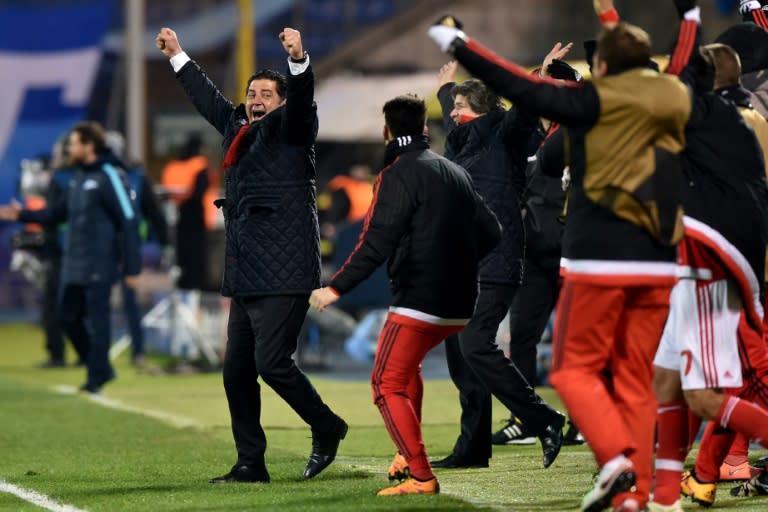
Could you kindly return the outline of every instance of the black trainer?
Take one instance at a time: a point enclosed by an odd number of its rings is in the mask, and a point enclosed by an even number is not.
[[[254,467],[243,465],[237,466],[236,464],[227,474],[209,479],[209,483],[218,484],[240,482],[254,482],[269,483],[270,477],[266,468],[267,467]]]
[[[327,466],[331,464],[335,458],[341,440],[345,438],[348,430],[348,425],[339,417],[337,426],[329,433],[321,434],[313,432],[312,439],[312,451],[307,461],[303,476],[306,479],[312,478],[324,470]]]
[[[569,420],[568,423],[568,429],[564,435],[563,441],[563,445],[567,446],[580,445],[584,444],[585,440],[580,432],[576,426]]]
[[[532,445],[536,443],[536,437],[528,433],[520,421],[513,417],[507,423],[503,428],[493,434],[491,440],[493,445]]]

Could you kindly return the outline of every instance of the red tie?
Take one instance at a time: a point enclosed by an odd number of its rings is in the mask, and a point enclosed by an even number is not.
[[[237,163],[239,147],[245,134],[250,126],[249,124],[246,124],[241,127],[230,145],[223,161],[223,166],[225,170]]]

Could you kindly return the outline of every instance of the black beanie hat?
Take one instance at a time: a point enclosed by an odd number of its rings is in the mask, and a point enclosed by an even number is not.
[[[715,42],[725,44],[733,48],[739,55],[742,67],[742,73],[744,74],[763,69],[768,69],[768,32],[762,28],[752,23],[741,23],[728,28],[716,38]]]

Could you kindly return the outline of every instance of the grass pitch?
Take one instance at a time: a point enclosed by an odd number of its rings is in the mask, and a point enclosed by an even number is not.
[[[206,479],[226,472],[236,459],[220,374],[159,376],[138,373],[129,366],[127,355],[117,361],[118,379],[105,388],[103,401],[95,401],[78,394],[61,394],[61,386],[78,387],[84,380],[84,368],[37,370],[33,365],[43,359],[42,334],[35,326],[0,325],[0,480],[46,495],[55,501],[89,511],[355,511],[364,510],[409,511],[429,510],[448,511],[477,510],[546,511],[577,510],[582,495],[590,488],[594,462],[586,447],[565,447],[551,469],[542,469],[540,446],[495,447],[490,469],[438,470],[442,495],[377,498],[375,492],[388,484],[385,473],[395,450],[372,403],[368,381],[340,381],[318,375],[311,378],[326,402],[351,424],[347,439],[342,442],[336,462],[317,478],[305,482],[301,475],[311,444],[309,429],[270,389],[263,385],[263,422],[268,438],[267,462],[272,479],[270,484],[209,485]],[[439,457],[449,453],[458,433],[459,408],[456,390],[448,380],[425,381],[424,435],[429,455]],[[737,499],[728,496],[729,485],[720,485],[715,508],[725,510],[762,511],[768,509],[768,498]],[[25,511],[41,509],[14,496],[0,492],[0,510]],[[498,403],[493,411],[499,428],[507,414]],[[540,393],[553,404],[561,405],[549,388]],[[686,503],[686,510],[696,510],[698,506]]]

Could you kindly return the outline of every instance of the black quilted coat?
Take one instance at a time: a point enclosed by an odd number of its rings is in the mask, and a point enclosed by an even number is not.
[[[536,127],[537,118],[519,110],[491,112],[459,126],[455,125],[449,115],[454,106],[451,91],[453,82],[442,86],[437,94],[442,108],[444,125],[448,133],[445,145],[445,157],[465,168],[471,176],[477,190],[497,217],[503,229],[501,241],[492,252],[483,259],[480,264],[479,281],[484,283],[507,284],[520,284],[522,277],[522,265],[525,242],[520,203],[526,183],[525,169],[527,164],[529,141]]]
[[[226,235],[225,266],[221,293],[226,296],[253,296],[307,294],[319,286],[320,267],[319,238],[316,203],[314,143],[317,135],[318,121],[314,101],[314,78],[311,67],[298,75],[288,74],[286,104],[251,125],[240,144],[238,162],[225,170],[225,198],[216,202],[224,211]],[[244,105],[236,106],[225,98],[194,61],[189,61],[179,71],[176,76],[199,112],[224,136],[223,147],[225,154],[241,126],[248,124]]]

